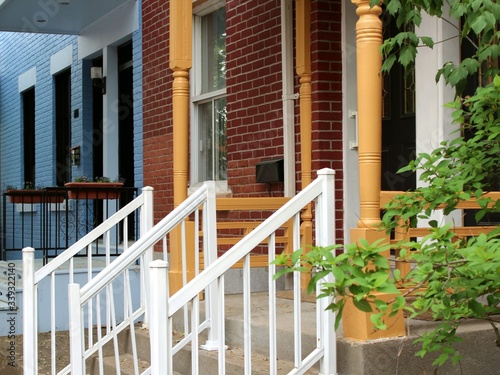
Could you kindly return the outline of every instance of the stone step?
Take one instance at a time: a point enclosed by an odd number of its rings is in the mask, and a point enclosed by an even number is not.
[[[244,351],[240,348],[233,347],[227,349],[225,354],[226,358],[225,362],[226,374],[234,374],[235,375],[244,373]],[[207,375],[218,374],[218,352],[199,350],[199,366],[200,372]],[[192,374],[191,353],[191,348],[188,346],[177,352],[173,359],[174,374]],[[268,357],[254,353],[252,356],[252,375],[266,375],[270,373],[270,365]],[[124,375],[135,375],[133,357],[131,353],[122,353],[119,358],[120,372]],[[109,356],[104,358],[103,365],[105,374],[111,373],[115,373],[116,363],[114,356]],[[292,362],[282,360],[278,359],[277,364],[278,374],[286,374],[290,372],[294,366]],[[138,363],[139,373],[145,370],[150,364],[146,361],[139,359]],[[98,373],[98,363],[94,360],[93,367],[87,371],[90,374]],[[311,375],[320,373],[317,369],[312,369],[305,373]]]
[[[243,319],[243,304],[241,295],[226,295],[226,344],[228,348],[226,352],[226,374],[239,374],[244,373],[243,337],[245,326]],[[269,374],[269,339],[267,299],[267,293],[253,293],[251,299],[252,309],[252,374]],[[286,374],[294,368],[293,310],[293,300],[286,298],[279,298],[277,302],[277,353],[278,359],[277,364],[279,374]],[[315,321],[316,317],[315,304],[308,302],[302,302],[303,333],[301,337],[303,348],[303,353],[308,353],[314,349],[316,341]],[[138,354],[141,363],[146,364],[150,358],[149,330],[136,326],[135,331],[135,336]],[[218,374],[218,352],[199,350],[199,362],[204,374]],[[174,356],[174,370],[182,374],[191,374],[191,349],[188,345]],[[130,332],[126,332],[120,339],[120,351],[125,351],[126,355],[120,358],[120,365],[123,375],[128,368],[133,375]],[[174,319],[174,328],[178,332],[183,332],[182,319]],[[115,360],[113,355],[105,360],[110,369],[115,367]],[[199,340],[202,345],[206,339],[206,334],[202,333]],[[318,374],[318,368],[310,370],[307,374]],[[178,341],[182,338],[182,334],[178,334],[174,339]]]

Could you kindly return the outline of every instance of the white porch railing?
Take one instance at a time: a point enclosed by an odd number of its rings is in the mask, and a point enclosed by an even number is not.
[[[318,172],[318,178],[223,255],[217,259],[215,192],[214,183],[208,183],[198,190],[96,276],[82,286],[75,280],[68,285],[71,353],[71,365],[63,369],[60,374],[71,373],[75,375],[89,373],[89,359],[97,358],[97,367],[91,373],[104,374],[103,362],[104,352],[111,350],[119,375],[120,369],[118,334],[129,327],[135,374],[173,374],[174,364],[174,355],[187,345],[191,344],[192,374],[204,373],[199,368],[200,333],[208,332],[201,349],[218,351],[218,374],[225,374],[226,343],[225,336],[224,276],[234,264],[243,259],[243,297],[245,325],[243,342],[245,374],[252,374],[252,347],[250,275],[250,253],[257,247],[267,246],[270,264],[274,259],[276,251],[276,233],[288,220],[293,219],[293,249],[300,248],[300,212],[311,202],[315,201],[315,243],[310,245],[323,246],[334,244],[335,237],[334,171],[325,169]],[[330,302],[325,298],[317,301],[316,330],[317,334],[316,347],[305,354],[302,343],[301,300],[300,273],[295,273],[294,278],[294,367],[289,374],[302,374],[319,362],[319,369],[322,374],[336,374],[336,339],[334,329],[335,314],[325,309]],[[185,222],[187,216],[194,220],[195,252],[199,251],[198,246],[203,246],[205,265],[201,273],[196,262],[195,277],[170,298],[168,289],[167,236],[176,226],[181,225],[183,259],[186,255]],[[269,374],[277,374],[277,334],[275,265],[269,264]],[[140,372],[134,331],[136,322],[142,319],[149,322],[151,354],[150,360],[151,366]],[[141,290],[148,293],[136,308],[130,297],[130,285],[126,271],[139,259],[141,264],[151,264],[150,279],[141,274]],[[124,307],[126,318],[120,323],[116,318],[114,283],[122,278],[127,302]],[[176,313],[183,314],[184,321],[183,338],[174,343],[173,318]],[[101,315],[102,293],[107,296],[105,317],[110,323],[103,335],[98,328],[94,334],[92,325],[101,326]],[[157,243],[163,248],[163,259],[150,263],[145,257]],[[205,313],[200,313],[200,295],[204,292]],[[36,344],[25,346],[25,353],[35,352]],[[36,313],[35,296],[27,300]],[[33,358],[33,371],[24,374],[36,374],[36,357]],[[36,332],[36,326],[24,328]],[[34,295],[33,285],[28,295]],[[199,232],[203,232],[203,241],[199,237]]]
[[[199,361],[199,334],[204,327],[199,322],[199,297],[201,292],[210,285],[216,285],[220,292],[218,300],[213,294],[206,299],[211,309],[218,312],[209,324],[219,332],[220,341],[208,343],[200,348],[210,350],[218,350],[218,375],[225,375],[225,327],[224,274],[240,259],[244,258],[243,275],[244,331],[244,374],[252,374],[252,341],[250,277],[250,252],[267,240],[269,259],[270,264],[275,258],[275,241],[276,231],[289,220],[293,218],[294,250],[300,247],[300,213],[310,202],[315,201],[316,246],[327,246],[335,243],[334,170],[324,169],[318,172],[318,178],[223,255],[214,262],[179,291],[169,298],[168,288],[167,263],[158,260],[151,264],[151,285],[157,286],[151,290],[155,314],[151,316],[150,340],[151,344],[151,375],[174,374],[173,358],[174,354],[191,342],[191,374],[200,374]],[[335,314],[325,308],[332,302],[327,298],[317,299],[316,306],[317,347],[309,353],[302,353],[301,294],[300,272],[295,272],[294,277],[294,367],[288,374],[303,374],[318,362],[321,374],[337,374],[336,361],[336,337],[334,327]],[[275,265],[269,264],[269,374],[278,374],[277,359],[276,282],[273,278],[275,272]],[[191,331],[185,332],[184,339],[175,344],[173,340],[172,322],[174,314],[191,303]],[[218,321],[213,320],[218,317]]]
[[[143,187],[141,195],[136,198],[88,234],[83,237],[57,257],[35,272],[34,248],[23,248],[23,364],[24,374],[38,374],[38,332],[49,326],[51,353],[49,361],[51,374],[62,374],[69,373],[70,367],[67,363],[58,362],[56,339],[56,331],[68,330],[68,295],[66,289],[67,285],[79,281],[82,285],[92,280],[96,273],[115,262],[111,256],[111,242],[116,236],[117,231],[122,230],[122,239],[128,238],[128,218],[139,210],[140,220],[139,236],[142,236],[152,228],[153,220],[153,189],[149,187]],[[111,319],[110,302],[113,298],[112,290],[108,290],[102,301],[106,304],[104,324],[108,332],[112,324]],[[96,247],[102,248],[104,245],[106,257],[93,257],[93,253]],[[151,253],[146,253],[141,261],[146,264],[151,261]],[[132,303],[130,296],[125,293],[123,297],[125,305]],[[92,327],[95,315],[90,314],[86,325]],[[123,251],[128,252],[127,240],[123,240]],[[90,310],[99,308],[101,306],[91,306]],[[125,318],[128,310],[123,308]],[[60,346],[69,344],[69,342],[63,342]],[[92,340],[92,330],[88,340]]]

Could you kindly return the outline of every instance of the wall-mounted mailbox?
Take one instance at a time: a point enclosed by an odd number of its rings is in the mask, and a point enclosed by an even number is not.
[[[256,164],[256,182],[261,183],[271,183],[284,182],[284,159],[274,159],[272,160],[264,161]]]

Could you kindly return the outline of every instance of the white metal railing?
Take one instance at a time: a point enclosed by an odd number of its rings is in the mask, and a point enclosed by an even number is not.
[[[276,234],[289,220],[293,220],[293,249],[300,248],[300,213],[310,202],[315,202],[315,243],[310,245],[323,246],[334,244],[335,239],[334,171],[326,169],[318,171],[318,178],[225,253],[217,259],[215,192],[214,183],[206,183],[98,274],[82,286],[75,280],[68,285],[71,353],[71,365],[59,373],[77,375],[87,373],[104,374],[104,354],[114,359],[117,374],[121,374],[119,336],[128,327],[132,349],[134,374],[173,374],[175,357],[185,346],[191,345],[191,374],[204,373],[200,370],[199,349],[218,351],[218,374],[225,374],[226,359],[224,277],[233,265],[243,259],[242,277],[243,281],[244,329],[243,343],[245,374],[252,374],[252,346],[250,253],[255,249],[267,246],[269,263],[268,281],[269,291],[269,374],[278,374],[277,322],[275,266],[271,264],[277,251]],[[319,371],[324,374],[336,374],[336,340],[334,328],[335,315],[326,309],[330,302],[326,297],[316,301],[316,346],[309,350],[302,345],[301,285],[299,273],[294,273],[294,319],[294,364],[289,374],[303,374],[319,362]],[[195,252],[204,251],[204,270],[200,272],[196,256],[194,278],[169,298],[167,246],[173,230],[180,227],[182,259],[186,259],[186,220],[188,216],[193,227]],[[135,335],[135,324],[141,320],[149,322],[150,340],[150,367],[140,370]],[[141,303],[136,307],[130,297],[131,286],[127,270],[138,261],[151,267],[141,267],[141,279]],[[116,282],[123,279],[123,292],[128,295],[123,322],[116,319]],[[174,339],[173,321],[180,313],[183,317],[183,337]],[[156,252],[162,259],[150,263],[143,255],[150,254],[153,247],[160,251]],[[104,332],[91,330],[101,326],[102,314],[110,323]],[[108,311],[102,313],[103,295],[110,297],[105,301]],[[203,332],[207,333],[203,339],[199,336]]]
[[[70,368],[68,363],[62,363],[57,354],[56,336],[58,331],[68,330],[68,305],[72,300],[67,301],[68,295],[65,288],[69,285],[77,281],[82,284],[90,282],[100,270],[114,263],[111,243],[116,234],[121,231],[123,242],[123,253],[128,253],[128,218],[139,211],[140,217],[139,237],[143,235],[152,227],[153,219],[153,189],[149,187],[143,187],[141,195],[114,214],[88,234],[83,237],[57,257],[35,272],[35,248],[23,248],[23,364],[24,374],[38,374],[39,363],[38,358],[39,331],[49,331],[51,352],[49,361],[51,369],[44,369],[52,374],[64,374],[69,373]],[[109,332],[112,323],[111,319],[111,312],[108,307],[105,315],[104,324]],[[111,306],[110,302],[114,297],[109,289],[102,300],[107,306]],[[96,247],[105,248],[105,257],[93,257]],[[130,294],[124,293],[122,298],[125,306],[132,303]],[[88,327],[92,327],[95,314],[90,314],[87,323]],[[149,263],[150,253],[144,256],[144,262]],[[60,341],[59,346],[68,346],[69,342]],[[88,340],[94,340],[91,329]],[[98,309],[101,306],[91,306],[89,310]],[[126,318],[128,310],[124,307],[123,312]]]
[[[125,293],[130,294],[130,283],[127,279],[127,269],[139,259],[142,265],[151,263],[141,258],[157,245],[161,245],[162,251],[157,254],[167,260],[167,247],[170,234],[177,228],[181,234],[181,246],[182,260],[186,259],[187,245],[186,226],[188,217],[196,230],[192,231],[194,236],[195,254],[199,252],[200,232],[204,233],[202,243],[204,254],[205,268],[209,267],[216,257],[215,182],[207,182],[197,190],[122,254],[104,270],[82,287],[76,282],[68,285],[68,294],[70,302],[69,318],[70,322],[71,371],[72,375],[91,373],[104,374],[104,351],[112,351],[115,363],[116,373],[120,374],[120,361],[119,334],[127,328],[129,329],[129,339],[132,345],[133,369],[135,374],[147,374],[151,372],[150,367],[140,372],[135,330],[135,323],[155,317],[155,322],[159,322],[156,304],[148,308],[142,303],[136,308],[128,304],[127,318],[120,323],[116,318],[115,305],[113,299],[109,301],[111,328],[103,335],[97,329],[97,341],[85,340],[84,327],[87,326],[87,337],[92,333],[91,317],[95,315],[96,326],[101,327],[100,297],[103,292],[113,296],[114,283],[123,276]],[[219,342],[217,324],[210,324],[211,321],[219,321],[215,311],[207,310],[205,320],[197,325],[196,329],[208,329],[208,346],[213,342]],[[150,284],[148,274],[140,279],[145,300],[152,304],[156,302],[154,298],[150,299],[149,294],[156,290],[156,294],[166,293],[166,288],[158,289],[167,280],[159,280],[157,284]],[[207,296],[218,296],[217,285],[213,284],[204,288]],[[90,368],[90,361],[97,356],[97,368]],[[199,274],[199,263],[195,261],[194,275]],[[183,275],[187,274],[186,262],[183,261]],[[150,326],[150,332],[158,331],[158,326]],[[188,313],[187,305],[184,311],[186,318]],[[165,358],[153,357],[160,361]],[[91,311],[96,305],[96,312]],[[143,269],[149,270],[148,266]]]
[[[318,172],[318,178],[302,191],[193,279],[179,291],[169,298],[167,271],[168,267],[164,261],[156,261],[151,264],[151,290],[155,314],[151,316],[150,340],[151,344],[151,373],[155,375],[164,374],[172,374],[174,370],[174,355],[184,346],[191,343],[191,373],[196,374],[203,373],[199,367],[199,335],[205,326],[199,323],[200,309],[200,293],[210,286],[216,286],[217,295],[208,295],[205,302],[209,310],[216,312],[207,323],[211,329],[217,331],[219,340],[213,340],[200,347],[209,350],[218,350],[218,375],[224,375],[226,350],[225,333],[224,274],[239,260],[244,259],[243,274],[244,334],[243,342],[245,374],[252,374],[252,339],[250,277],[250,252],[267,240],[269,260],[269,374],[277,374],[276,282],[273,278],[275,266],[271,263],[274,259],[276,251],[275,243],[276,231],[291,218],[294,223],[294,249],[300,248],[300,213],[310,202],[315,201],[316,246],[325,246],[335,243],[334,171],[325,169]],[[303,374],[318,362],[321,374],[336,374],[336,338],[334,328],[335,315],[326,308],[331,301],[326,298],[318,299],[316,308],[317,346],[308,353],[303,353],[302,340],[300,273],[296,272],[294,276],[294,367],[288,374]],[[184,338],[177,343],[173,343],[173,318],[175,313],[189,305],[191,309],[191,331],[184,331]]]

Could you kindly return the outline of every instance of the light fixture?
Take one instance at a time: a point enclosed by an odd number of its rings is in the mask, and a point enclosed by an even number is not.
[[[58,3],[61,5],[69,5],[70,1],[71,0],[58,0]]]
[[[103,72],[102,67],[91,67],[91,78],[94,86],[99,87],[102,89],[102,95],[106,94],[106,77],[103,77]]]

